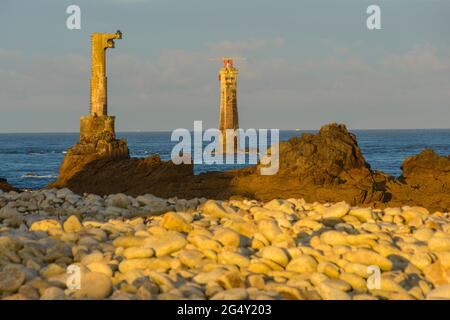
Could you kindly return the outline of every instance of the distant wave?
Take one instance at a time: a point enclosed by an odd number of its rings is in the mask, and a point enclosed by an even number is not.
[[[25,174],[21,176],[21,178],[34,179],[53,179],[59,177],[56,175],[43,175],[29,174]]]
[[[38,155],[42,155],[55,154],[59,152],[60,151],[52,150],[30,150],[6,149],[2,149],[4,150],[0,150],[0,154],[11,155],[33,155],[31,156]]]
[[[27,151],[26,154],[31,155],[41,155],[50,154],[54,154],[58,151],[54,150],[29,150],[31,151]]]
[[[152,154],[152,152],[150,151],[143,150],[141,151],[132,151],[130,154],[131,157],[141,157],[146,156],[150,154]]]

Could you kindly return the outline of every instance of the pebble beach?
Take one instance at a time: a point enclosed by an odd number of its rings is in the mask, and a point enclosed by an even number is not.
[[[450,216],[448,212],[431,212],[425,208],[408,206],[379,209],[351,206],[346,203],[308,203],[302,199],[276,199],[266,202],[240,198],[222,201],[199,198],[188,200],[174,198],[162,199],[149,194],[136,197],[118,194],[103,197],[91,194],[78,195],[67,189],[44,189],[38,191],[14,192],[0,192],[0,298],[14,300],[113,299],[162,300],[166,299],[197,300],[297,299],[301,300],[450,299]],[[73,289],[73,274],[69,271],[78,270],[78,286]]]

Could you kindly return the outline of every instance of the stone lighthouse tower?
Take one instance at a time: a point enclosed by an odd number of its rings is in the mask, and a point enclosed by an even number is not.
[[[239,126],[237,104],[237,80],[238,70],[233,65],[233,60],[230,58],[223,58],[224,67],[219,70],[220,92],[220,118],[219,129],[221,133],[221,138],[220,145],[222,153],[236,152],[238,148],[238,141],[237,132],[233,137],[229,136],[228,138],[232,138],[234,141],[234,146],[233,150],[226,149],[227,141],[229,145],[232,142],[227,140],[227,130],[237,130]]]

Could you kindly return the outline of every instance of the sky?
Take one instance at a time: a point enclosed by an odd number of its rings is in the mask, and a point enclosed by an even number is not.
[[[194,120],[203,120],[205,128],[217,127],[219,119],[219,85],[217,75],[222,63],[216,59],[229,55],[239,57],[234,64],[239,69],[238,88],[239,125],[243,128],[316,129],[329,122],[342,122],[352,129],[450,128],[450,1],[446,0],[308,0],[175,0],[0,0],[0,9],[0,132],[78,132],[79,116],[89,113],[90,35],[94,32],[113,33],[120,28],[124,39],[116,41],[116,48],[107,51],[108,95],[109,113],[116,116],[116,131],[169,131],[179,128],[192,129]],[[70,30],[66,28],[67,7],[74,4],[81,8],[81,30]],[[366,9],[372,3],[381,7],[381,30],[368,30]]]

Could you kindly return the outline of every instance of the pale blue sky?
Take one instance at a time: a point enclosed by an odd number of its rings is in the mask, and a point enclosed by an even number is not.
[[[193,120],[204,120],[204,127],[216,127],[218,122],[218,88],[217,73],[220,63],[208,59],[230,54],[248,58],[235,64],[240,71],[238,99],[241,126],[245,128],[316,129],[330,121],[344,122],[351,128],[449,128],[450,108],[450,0],[391,0],[387,1],[337,0],[230,0],[226,1],[206,0],[38,0],[0,0],[0,26],[3,34],[0,43],[0,132],[41,132],[78,131],[79,116],[87,113],[89,108],[90,34],[94,32],[114,32],[119,28],[125,35],[108,54],[109,112],[117,116],[117,129],[121,131],[147,131],[192,128]],[[65,25],[67,7],[70,3],[80,5],[82,12],[82,31],[68,30]],[[382,12],[382,30],[370,31],[366,28],[366,9],[371,3],[380,5]]]

